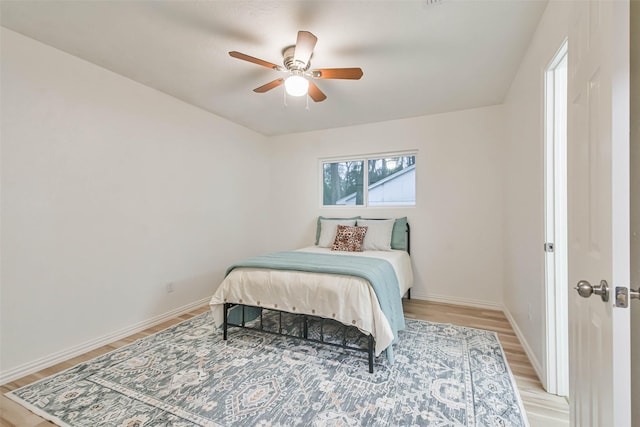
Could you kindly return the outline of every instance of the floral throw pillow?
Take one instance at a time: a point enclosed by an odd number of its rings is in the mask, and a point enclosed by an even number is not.
[[[338,225],[336,237],[331,249],[334,251],[362,252],[363,243],[368,227],[366,226],[350,226]]]

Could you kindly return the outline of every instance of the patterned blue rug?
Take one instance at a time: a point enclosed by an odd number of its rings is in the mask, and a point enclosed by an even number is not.
[[[139,341],[7,394],[11,398],[41,416],[63,426],[296,426],[527,426],[526,416],[496,333],[487,331],[407,319],[407,326],[396,345],[394,365],[389,365],[383,354],[376,359],[374,374],[368,374],[367,354],[253,331],[230,329],[229,339],[225,344],[219,331],[214,331],[209,313],[205,313]],[[332,329],[326,326],[323,333],[331,335]]]

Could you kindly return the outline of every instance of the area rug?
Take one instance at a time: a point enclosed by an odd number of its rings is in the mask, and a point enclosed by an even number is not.
[[[213,328],[210,313],[204,313],[151,336],[7,394],[11,398],[44,418],[62,426],[324,426],[528,426],[519,395],[496,334],[488,331],[408,319],[395,347],[395,362],[391,366],[383,355],[376,359],[374,374],[368,373],[367,354],[254,331],[230,328],[229,341],[223,341],[221,332]],[[333,334],[331,327],[324,326],[324,334]]]

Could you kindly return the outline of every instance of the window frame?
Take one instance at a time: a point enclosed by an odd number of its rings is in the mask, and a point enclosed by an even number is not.
[[[344,156],[324,157],[318,159],[319,183],[318,187],[320,208],[345,209],[363,208],[370,209],[390,208],[394,209],[403,208],[415,208],[418,202],[417,189],[418,181],[417,176],[418,172],[416,168],[415,188],[416,186],[415,197],[415,202],[411,204],[377,205],[369,206],[369,173],[368,162],[371,160],[378,160],[384,158],[414,156],[416,167],[418,162],[418,149],[412,150],[385,152],[351,156]],[[363,161],[363,205],[324,205],[324,165],[330,163],[353,162],[356,161]]]

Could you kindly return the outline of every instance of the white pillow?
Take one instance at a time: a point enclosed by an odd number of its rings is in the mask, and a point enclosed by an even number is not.
[[[357,219],[357,226],[365,226],[369,227],[365,236],[362,249],[365,250],[374,250],[391,251],[391,243],[393,228],[396,219],[380,220],[375,220]]]
[[[320,235],[318,241],[318,246],[323,247],[332,247],[337,233],[337,225],[356,226],[356,220],[336,220],[320,219],[321,225],[320,231]]]

